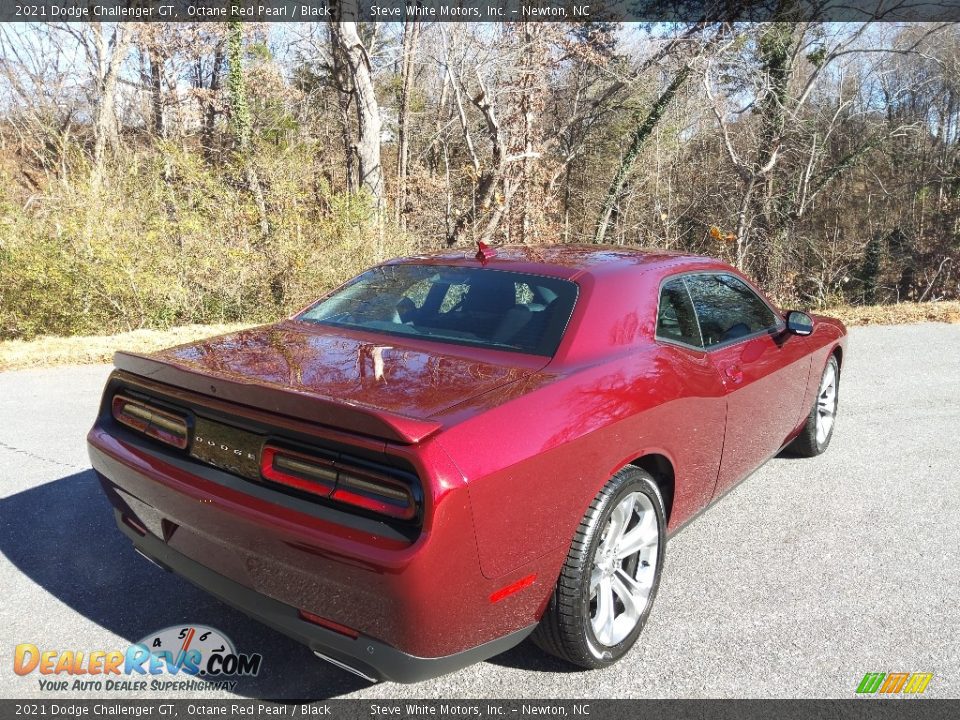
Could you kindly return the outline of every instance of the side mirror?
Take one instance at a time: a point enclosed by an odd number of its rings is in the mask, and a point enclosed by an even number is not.
[[[788,332],[801,336],[807,336],[812,334],[814,323],[812,318],[806,313],[799,311],[790,311],[787,316],[786,320]]]

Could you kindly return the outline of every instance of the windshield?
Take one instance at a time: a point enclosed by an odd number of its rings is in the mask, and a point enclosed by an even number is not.
[[[486,347],[547,356],[552,356],[556,350],[573,309],[578,287],[572,282],[558,278],[482,268],[404,264],[377,267],[367,271],[302,314],[298,319],[329,326],[351,328],[452,343]]]

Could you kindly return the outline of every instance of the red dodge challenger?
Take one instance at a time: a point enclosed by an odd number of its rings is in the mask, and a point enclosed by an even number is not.
[[[655,251],[567,245],[451,251],[391,261],[367,271],[289,320],[147,355],[118,353],[89,442],[90,459],[115,510],[117,524],[139,553],[312,649],[318,656],[367,679],[411,682],[446,673],[502,652],[530,635],[541,648],[582,667],[596,668],[615,663],[633,647],[651,609],[660,579],[666,538],[783,448],[811,457],[827,449],[833,430],[847,333],[837,320],[780,310],[738,271],[713,259]]]

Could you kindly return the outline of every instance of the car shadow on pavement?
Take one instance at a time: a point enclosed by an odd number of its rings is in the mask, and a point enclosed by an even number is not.
[[[782,449],[778,454],[774,456],[773,460],[798,461],[806,461],[810,459],[792,450],[789,446]]]
[[[589,673],[590,671],[548,654],[536,646],[531,640],[527,639],[519,645],[487,660],[491,664],[514,669],[533,672],[558,673]]]
[[[184,623],[205,624],[221,630],[234,641],[239,652],[263,654],[261,675],[253,678],[239,678],[234,694],[254,698],[296,698],[327,699],[366,687],[368,683],[314,658],[308,649],[222,603],[177,576],[162,571],[136,554],[128,540],[116,528],[110,507],[92,470],[86,470],[0,499],[0,550],[23,574],[60,601],[98,625],[132,643],[157,630]],[[104,649],[105,642],[88,649]]]

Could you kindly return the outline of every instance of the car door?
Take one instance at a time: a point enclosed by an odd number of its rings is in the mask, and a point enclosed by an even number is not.
[[[730,273],[711,272],[684,276],[695,309],[704,346],[726,390],[727,414],[725,437],[715,495],[720,495],[776,453],[798,423],[810,366],[809,357],[800,337],[786,334],[783,319],[746,282]]]
[[[720,465],[726,416],[726,393],[708,353],[704,351],[696,315],[682,275],[667,277],[661,284],[655,335],[671,379],[680,389],[681,398],[672,404],[672,409],[660,418],[660,424],[668,430],[663,434],[672,439],[677,473],[685,478],[683,485],[677,487],[670,524],[675,527],[706,506],[713,497]]]

